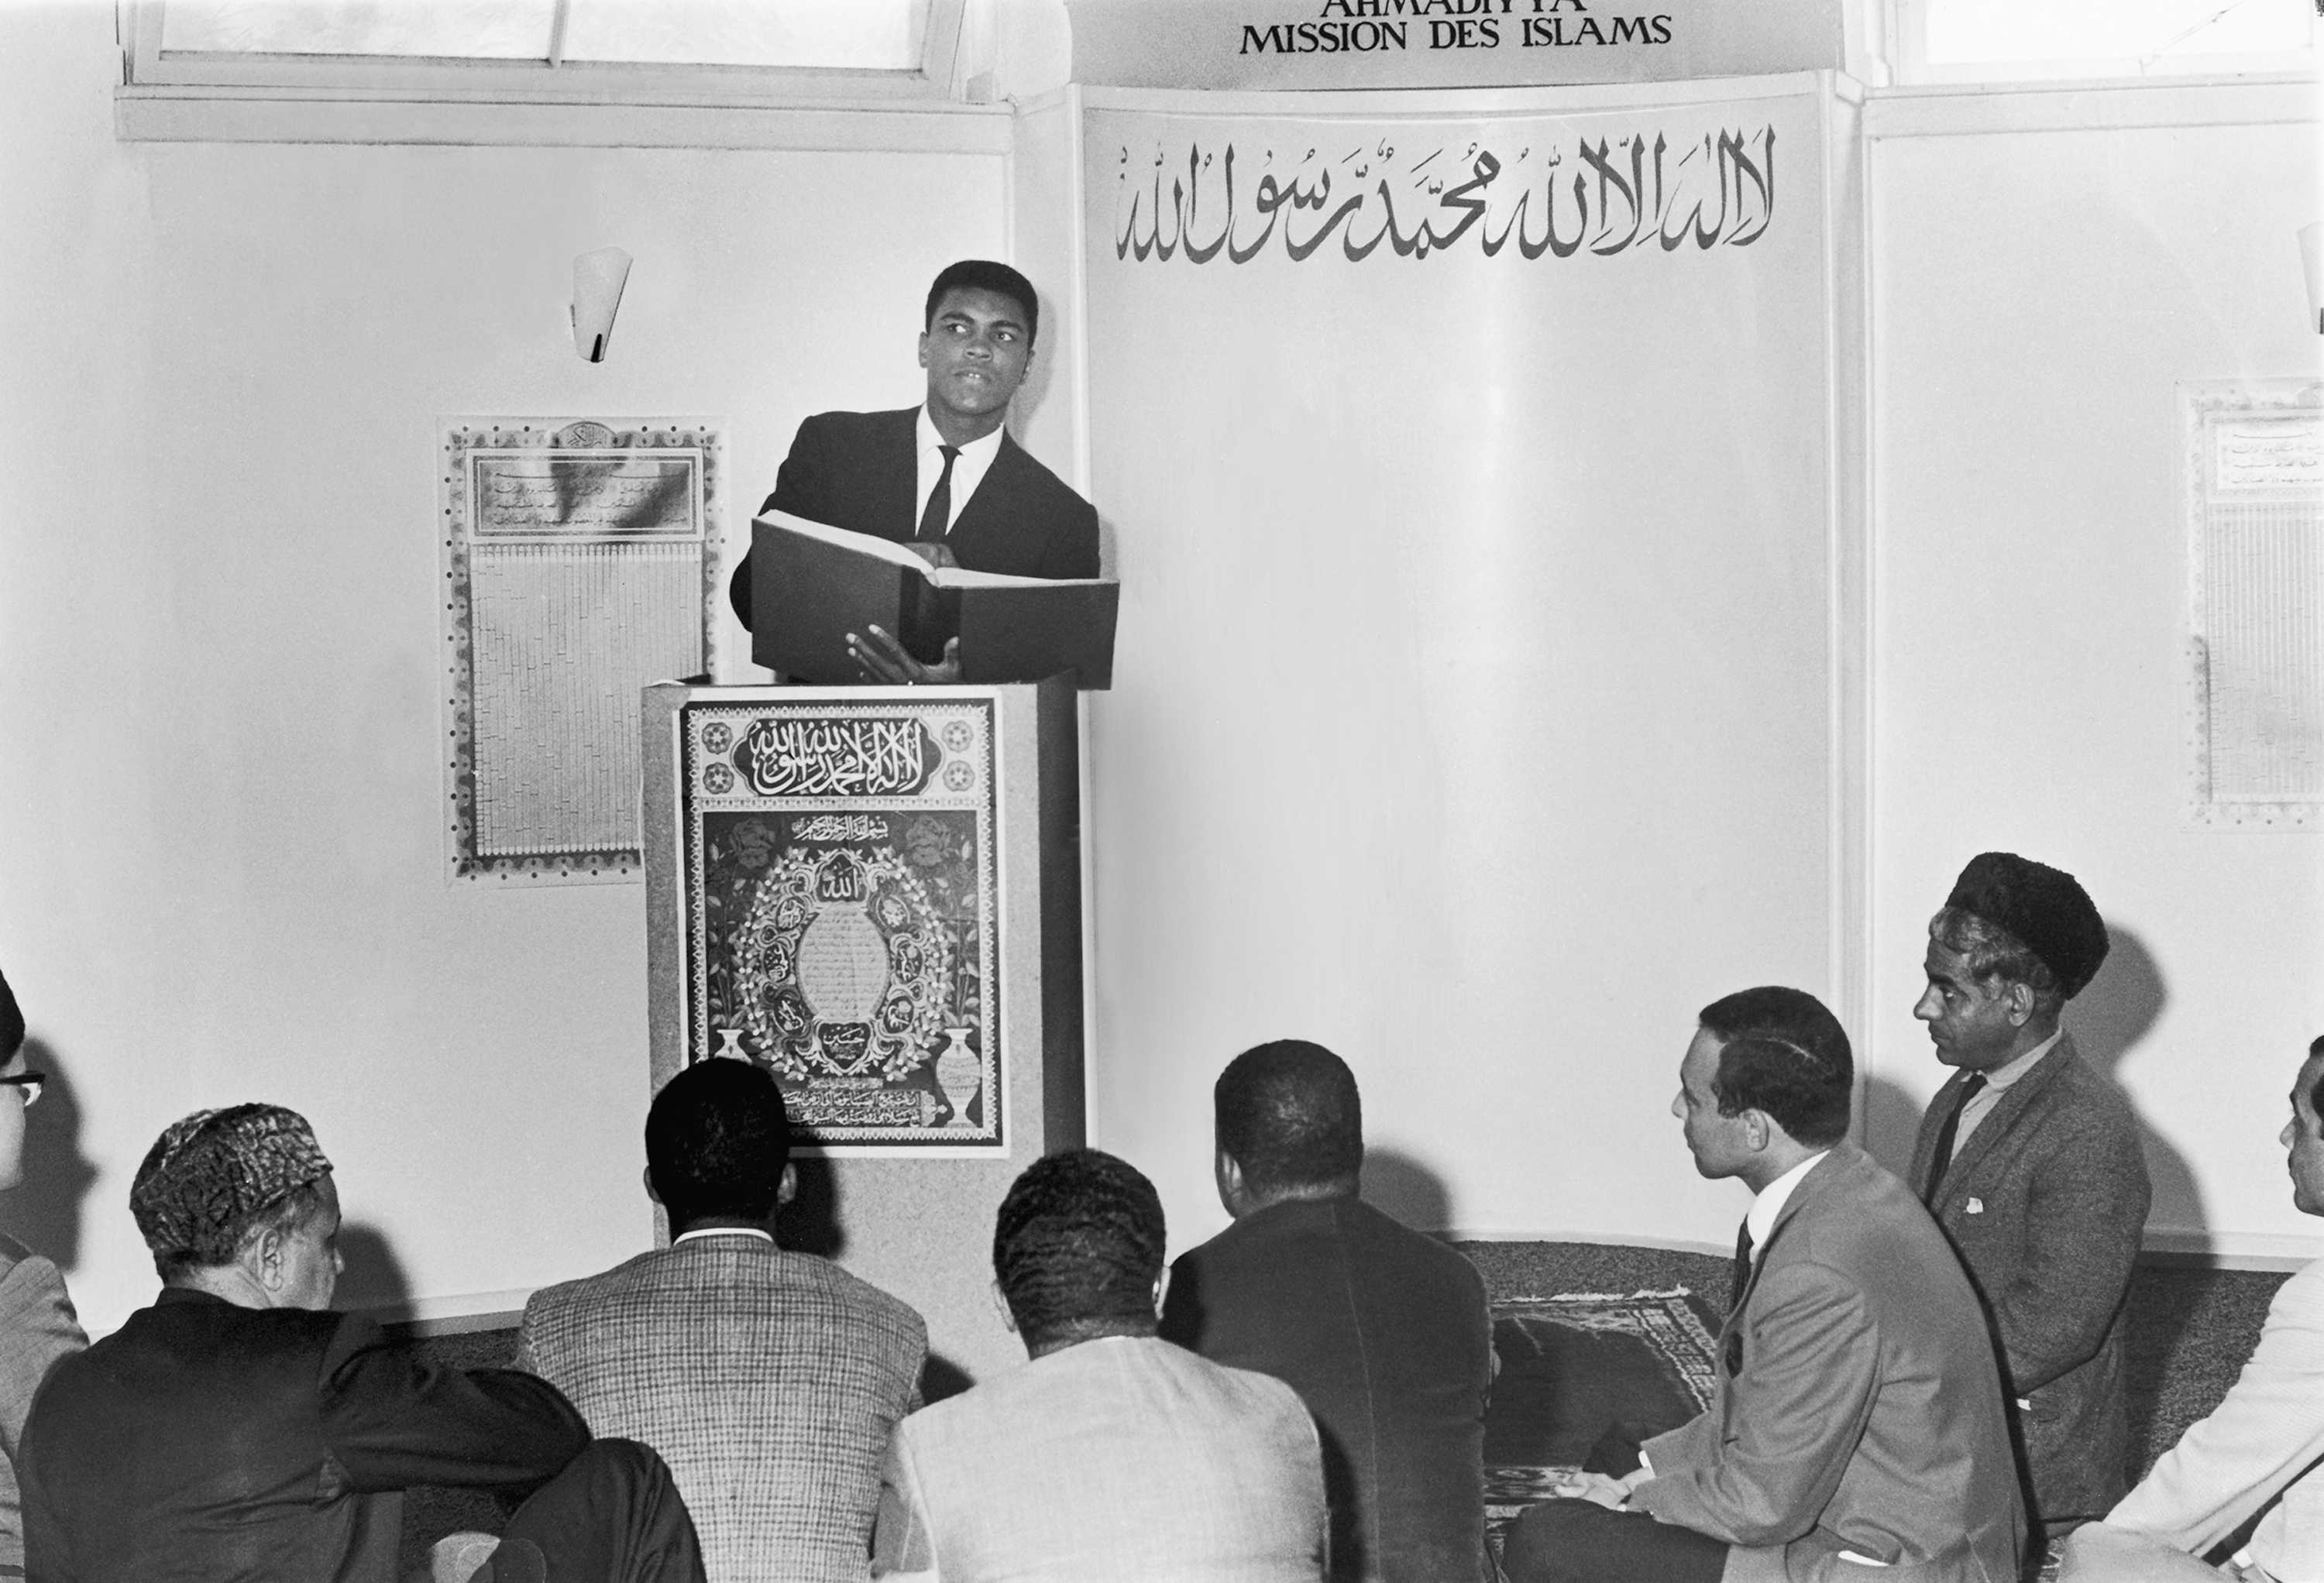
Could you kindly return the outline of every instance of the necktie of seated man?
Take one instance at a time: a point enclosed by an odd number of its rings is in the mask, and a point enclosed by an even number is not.
[[[939,447],[944,459],[940,476],[929,496],[918,529],[916,539],[920,542],[941,542],[945,539],[951,515],[951,484],[954,464],[959,453],[959,447],[945,444]]]
[[[1961,1115],[1967,1105],[1986,1086],[1987,1079],[1983,1072],[1973,1072],[1962,1085],[1938,1133],[1922,1195],[1924,1203],[1933,1209],[1954,1152]]]
[[[1748,1219],[1739,1227],[1732,1270],[1729,1311],[1730,1314],[1740,1306],[1751,1275],[1753,1242]]]

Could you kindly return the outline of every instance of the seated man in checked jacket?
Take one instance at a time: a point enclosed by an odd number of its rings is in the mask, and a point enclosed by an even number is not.
[[[715,1059],[687,1068],[655,1097],[645,1128],[647,1189],[668,1212],[674,1242],[595,1276],[537,1292],[523,1314],[518,1362],[563,1388],[597,1433],[635,1439],[662,1453],[694,1514],[710,1583],[865,1579],[883,1454],[896,1422],[918,1405],[927,1342],[924,1321],[912,1308],[819,1257],[779,1247],[769,1222],[796,1190],[786,1109],[772,1076],[748,1063]]]

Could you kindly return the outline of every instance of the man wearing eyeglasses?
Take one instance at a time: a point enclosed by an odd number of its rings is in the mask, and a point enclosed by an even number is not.
[[[0,1236],[0,1580],[24,1576],[23,1529],[15,1465],[21,1436],[35,1392],[56,1360],[88,1346],[56,1265],[5,1236]],[[4,974],[0,974],[0,1190],[14,1188],[23,1180],[25,1114],[39,1096],[42,1074],[24,1070],[23,1053],[26,1025]]]

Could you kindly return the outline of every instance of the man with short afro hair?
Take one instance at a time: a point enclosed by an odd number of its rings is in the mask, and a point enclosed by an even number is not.
[[[1038,1159],[1016,1180],[997,1212],[993,1252],[998,1290],[1030,1357],[1028,1365],[908,1417],[890,1447],[876,1539],[875,1572],[932,1574],[949,1583],[1167,1583],[1193,1578],[1231,1578],[1242,1583],[1315,1583],[1323,1562],[1324,1505],[1315,1431],[1295,1394],[1279,1380],[1211,1363],[1156,1336],[1156,1305],[1166,1242],[1164,1211],[1149,1181],[1116,1156],[1084,1148]]]

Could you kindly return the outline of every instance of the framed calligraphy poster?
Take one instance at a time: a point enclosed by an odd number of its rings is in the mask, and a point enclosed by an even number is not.
[[[998,814],[1002,793],[993,698],[931,691],[924,696],[687,702],[677,710],[679,860],[684,888],[685,1060],[745,1059],[778,1078],[802,1154],[1006,1155],[1005,1060],[997,1003],[1001,931]]]

